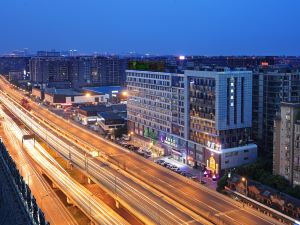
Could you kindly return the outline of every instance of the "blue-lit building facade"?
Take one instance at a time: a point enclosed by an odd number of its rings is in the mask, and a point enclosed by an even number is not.
[[[166,155],[171,155],[175,159],[191,166],[199,166],[206,167],[214,173],[219,173],[220,170],[226,169],[252,162],[257,156],[257,147],[251,141],[252,107],[252,71],[191,71],[187,70],[182,74],[127,70],[127,76],[128,92],[129,96],[128,103],[128,120],[129,130],[136,134],[152,140],[163,148]]]

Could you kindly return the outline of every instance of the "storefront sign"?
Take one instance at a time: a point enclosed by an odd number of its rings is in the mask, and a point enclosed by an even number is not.
[[[208,148],[220,151],[221,149],[221,145],[219,144],[214,143],[214,142],[209,141],[208,140],[207,145]]]
[[[179,146],[176,144],[176,140],[174,140],[174,139],[170,137],[166,137],[166,140],[165,138],[164,143],[176,148]]]

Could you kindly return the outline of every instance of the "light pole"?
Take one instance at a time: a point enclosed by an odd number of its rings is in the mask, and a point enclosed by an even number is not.
[[[248,196],[248,182],[247,178],[243,177],[242,176],[242,181],[245,182],[245,187],[246,191],[245,189],[245,195]]]

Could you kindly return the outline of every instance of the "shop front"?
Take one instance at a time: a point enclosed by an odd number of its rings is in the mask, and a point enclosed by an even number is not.
[[[186,142],[183,140],[175,136],[167,134],[161,133],[160,136],[160,141],[165,147],[167,153],[168,151],[168,155],[169,155],[174,159],[180,162],[185,163],[187,162],[186,155]]]

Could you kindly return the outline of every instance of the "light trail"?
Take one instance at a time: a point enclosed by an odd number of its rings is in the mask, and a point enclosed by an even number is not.
[[[57,162],[53,166],[53,161],[48,159],[52,157],[47,152],[39,143],[35,143],[31,140],[26,140],[28,141],[24,141],[24,146],[27,150],[29,155],[41,166],[44,171],[47,171],[47,175],[59,186],[62,191],[72,198],[79,207],[84,210],[86,214],[91,216],[91,218],[99,224],[108,225],[114,225],[118,224],[123,225],[128,225],[128,223],[100,200],[94,197],[91,192],[90,192],[78,183],[71,178],[66,172],[62,172],[60,167],[58,167]],[[5,126],[9,126],[9,129],[6,129],[10,134],[15,136],[20,142],[24,134],[27,134],[27,132],[19,128],[9,117],[5,116],[4,122]],[[2,111],[1,115],[5,115]],[[9,125],[5,124],[9,121]]]
[[[103,166],[102,164],[96,163],[91,159],[86,159],[86,153],[62,141],[62,137],[59,137],[46,129],[34,120],[26,113],[19,108],[4,96],[0,94],[0,100],[4,103],[7,108],[17,116],[29,127],[52,147],[58,151],[63,156],[71,161],[79,167],[87,172],[106,188],[112,195],[117,194],[112,190],[117,190],[118,199],[122,204],[131,206],[134,213],[138,213],[139,217],[141,215],[140,219],[150,224],[164,224],[168,225],[183,224],[200,224],[200,223],[174,206],[169,204],[160,197],[152,193],[134,182],[122,174],[116,175],[115,170],[109,166]],[[211,224],[203,219],[202,223]]]

